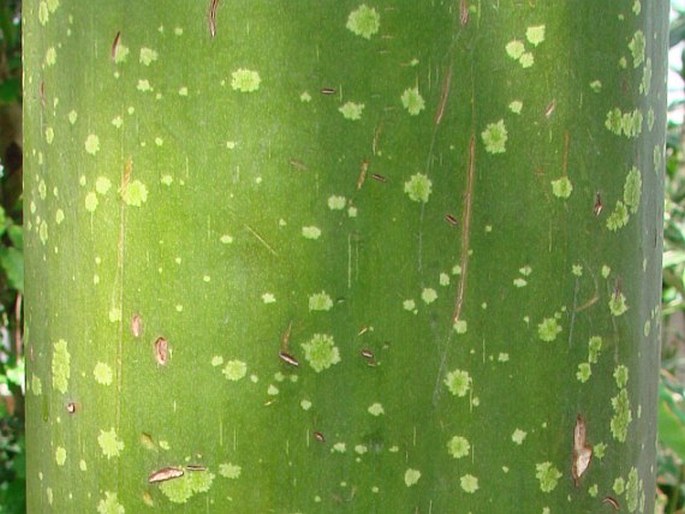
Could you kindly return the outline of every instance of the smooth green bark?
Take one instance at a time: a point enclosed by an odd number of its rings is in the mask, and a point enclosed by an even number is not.
[[[282,513],[611,512],[613,500],[626,512],[653,511],[660,284],[667,2],[513,2],[507,1],[357,2],[283,1],[156,2],[33,0],[24,4],[26,199],[27,436],[29,512],[273,512]]]

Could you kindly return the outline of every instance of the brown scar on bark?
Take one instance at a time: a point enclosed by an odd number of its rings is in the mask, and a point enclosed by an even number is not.
[[[169,354],[168,341],[165,337],[159,337],[155,340],[154,347],[155,359],[159,365],[164,366],[168,363]]]
[[[216,22],[217,12],[219,0],[211,0],[208,13],[208,26],[210,35],[213,39],[216,35],[217,26]]]
[[[364,183],[365,182],[369,164],[368,160],[364,159],[361,163],[360,168],[360,173],[359,173],[356,185],[356,190],[360,190]]]
[[[131,323],[131,331],[133,336],[137,338],[142,335],[143,326],[142,319],[140,315],[136,313],[132,316]]]
[[[587,470],[591,462],[593,452],[591,447],[587,443],[587,427],[584,418],[579,414],[576,419],[573,434],[573,453],[571,473],[576,487],[579,486],[580,479]]]
[[[595,197],[595,202],[593,206],[593,212],[595,216],[599,216],[603,208],[600,192],[596,192]]]
[[[609,505],[614,508],[613,509],[617,511],[620,510],[620,505],[618,501],[614,498],[610,496],[607,496],[603,498],[602,503],[605,504]]]
[[[114,61],[116,58],[120,43],[121,37],[121,31],[118,31],[116,34],[111,47],[111,59]]]
[[[180,468],[174,467],[164,467],[156,471],[155,471],[148,476],[148,483],[158,483],[181,477],[184,475],[184,470]]]
[[[468,0],[460,0],[459,13],[459,18],[461,26],[464,27],[468,23],[469,19],[469,9]]]
[[[556,99],[553,99],[546,107],[544,113],[544,114],[546,118],[550,118],[554,112],[556,108]]]
[[[372,152],[374,156],[377,155],[378,146],[383,127],[383,123],[382,122],[378,124],[378,125],[374,131],[374,134],[372,142]]]
[[[289,164],[294,168],[301,171],[305,171],[308,169],[306,165],[300,160],[292,158],[289,160]]]

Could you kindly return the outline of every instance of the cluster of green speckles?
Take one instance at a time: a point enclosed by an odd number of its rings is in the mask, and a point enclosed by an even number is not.
[[[640,30],[636,31],[628,45],[630,51],[633,59],[633,67],[636,68],[640,66],[644,62],[645,56],[645,51],[646,43],[644,33]]]
[[[467,474],[460,477],[460,486],[466,493],[473,494],[479,489],[479,485],[478,478],[470,474]]]
[[[237,479],[240,477],[242,470],[241,466],[231,463],[223,463],[219,465],[219,473],[222,477],[230,479]]]
[[[427,203],[432,190],[432,181],[424,174],[418,173],[411,176],[409,180],[404,183],[404,192],[408,195],[411,200],[416,202]]]
[[[542,319],[544,320],[538,324],[538,334],[539,338],[543,341],[550,342],[555,340],[557,336],[562,330],[562,329],[555,317]]]
[[[320,293],[316,293],[309,296],[309,300],[308,302],[310,311],[329,311],[333,306],[333,302],[331,298],[325,291],[321,291]]]
[[[54,13],[59,6],[59,0],[42,0],[39,5],[38,9],[38,13],[39,21],[41,25],[45,26],[49,20],[49,14]]]
[[[614,413],[611,420],[610,425],[611,432],[614,438],[620,442],[625,442],[627,437],[627,431],[632,419],[632,413],[630,406],[627,389],[622,388],[616,396],[611,399],[611,402]]]
[[[444,380],[444,383],[452,394],[459,397],[464,397],[471,387],[472,379],[468,371],[456,369],[447,374]]]
[[[86,210],[91,213],[95,212],[99,203],[96,193],[91,191],[87,193],[85,197],[84,204]]]
[[[627,175],[624,184],[623,201],[624,203],[631,213],[636,213],[639,207],[642,189],[642,179],[640,170],[637,167],[633,166]]]
[[[232,77],[231,84],[232,89],[240,92],[247,93],[256,91],[260,88],[261,79],[259,74],[257,71],[241,68],[240,68],[232,72],[231,77]]]
[[[599,336],[591,336],[588,342],[588,362],[593,363],[597,363],[603,344],[603,339]]]
[[[318,373],[341,361],[338,348],[334,344],[334,340],[332,336],[325,334],[315,334],[308,342],[300,344],[305,352],[305,358],[313,369]]]
[[[341,113],[345,119],[351,120],[355,121],[361,119],[362,113],[366,104],[349,101],[344,104],[338,109]]]
[[[640,486],[639,488],[638,473],[636,467],[632,467],[628,475],[628,480],[626,486],[625,494],[627,510],[634,513],[638,506],[638,501]]]
[[[42,394],[42,382],[40,378],[35,375],[32,375],[31,382],[30,390],[32,391],[34,395],[38,396]]]
[[[51,370],[52,368],[52,383],[54,388],[64,394],[67,390],[70,376],[70,355],[67,346],[68,346],[66,341],[61,339],[53,344],[53,352]]]
[[[65,462],[66,462],[67,452],[65,448],[60,446],[56,448],[55,453],[55,459],[56,463],[60,466],[64,466]]]
[[[621,364],[616,366],[613,373],[613,376],[617,385],[617,387],[622,388],[626,387],[628,381],[629,375],[629,371],[627,366]]]
[[[94,134],[89,134],[86,139],[84,145],[86,152],[92,155],[94,155],[98,152],[100,148],[100,144],[99,137]]]
[[[501,119],[495,123],[491,123],[487,125],[485,130],[481,133],[481,137],[485,146],[486,152],[493,154],[504,153],[506,150],[506,142],[508,138],[508,133],[504,121]]]
[[[585,362],[578,365],[578,370],[576,373],[576,377],[581,383],[585,383],[590,377],[592,373],[590,363]]]
[[[606,222],[606,226],[609,230],[614,232],[628,224],[629,218],[629,214],[628,209],[624,203],[619,200],[616,204],[615,208],[607,218]]]
[[[225,365],[222,370],[222,372],[228,381],[238,381],[245,377],[247,372],[247,365],[245,362],[238,360],[229,360]]]
[[[321,235],[321,229],[315,226],[306,226],[302,228],[302,235],[307,239],[314,240],[318,239]]]
[[[524,441],[527,436],[527,432],[519,428],[516,428],[514,432],[512,434],[511,438],[514,443],[518,445],[522,445]]]
[[[144,203],[146,202],[148,195],[148,190],[144,183],[137,179],[132,181],[123,189],[122,198],[125,203],[130,206],[140,207]]]
[[[572,182],[565,176],[551,182],[552,188],[552,192],[554,196],[565,199],[569,198],[573,190]]]
[[[124,442],[118,439],[115,429],[113,427],[108,431],[100,430],[100,434],[98,435],[97,440],[103,454],[109,459],[113,457],[118,457],[121,452],[124,448]]]
[[[366,4],[362,4],[350,13],[346,24],[346,28],[356,35],[369,40],[372,36],[378,32],[380,25],[380,17],[376,10],[367,6]]]
[[[125,510],[123,506],[118,502],[117,493],[106,491],[104,494],[104,498],[101,498],[98,504],[97,509],[98,514],[125,514]]]
[[[401,97],[401,101],[403,106],[409,113],[409,114],[414,116],[419,114],[423,110],[425,109],[425,102],[422,96],[419,92],[418,87],[409,88],[404,91]]]
[[[539,481],[541,491],[546,492],[550,492],[555,489],[558,484],[559,479],[562,477],[562,474],[550,461],[536,464],[536,477]]]
[[[154,50],[146,47],[140,48],[139,60],[142,64],[146,66],[150,66],[150,64],[158,59],[158,53]]]
[[[643,69],[643,73],[641,82],[639,88],[640,93],[646,96],[649,94],[651,88],[652,70],[652,62],[651,58],[648,58]]]
[[[194,494],[208,491],[212,485],[215,475],[207,470],[188,472],[178,478],[161,482],[159,488],[171,503],[186,503]]]
[[[620,135],[622,134],[629,138],[635,138],[642,132],[643,115],[641,111],[636,109],[631,112],[623,113],[620,108],[615,108],[607,113],[605,124],[606,128],[616,135]]]
[[[416,484],[419,480],[421,476],[421,472],[418,470],[409,468],[405,471],[404,478],[405,486],[410,487]]]
[[[450,439],[447,444],[447,451],[453,458],[458,459],[468,456],[470,449],[470,444],[468,440],[464,437],[456,435]]]
[[[625,313],[628,309],[626,299],[622,292],[616,292],[612,294],[608,303],[610,311],[613,316],[620,316]]]
[[[106,385],[111,385],[113,378],[113,372],[111,367],[107,364],[103,362],[98,362],[95,366],[93,370],[93,375],[95,379],[99,384]]]

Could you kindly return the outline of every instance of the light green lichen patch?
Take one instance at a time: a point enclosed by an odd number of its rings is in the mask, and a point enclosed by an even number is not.
[[[537,328],[538,330],[538,337],[543,341],[550,342],[555,340],[557,336],[562,330],[562,328],[555,317],[550,318],[544,318],[542,322],[538,324]]]
[[[98,194],[105,195],[109,191],[112,185],[110,180],[107,177],[101,176],[96,179],[95,189]]]
[[[338,109],[345,119],[352,120],[357,120],[361,119],[362,114],[365,104],[348,101],[344,104]]]
[[[227,380],[232,381],[236,381],[240,380],[246,376],[247,370],[247,365],[245,362],[238,360],[229,360],[225,365],[222,371]]]
[[[38,17],[40,24],[44,26],[48,23],[49,19],[49,12],[48,7],[46,1],[42,0],[38,6]]]
[[[602,88],[602,82],[599,80],[595,80],[589,84],[590,89],[594,92],[597,93],[601,92]]]
[[[599,492],[598,484],[594,483],[596,484],[594,484],[588,488],[588,495],[593,498],[596,498]]]
[[[308,411],[312,407],[312,403],[310,400],[306,399],[302,399],[300,402],[300,406],[304,411]]]
[[[470,444],[468,440],[464,437],[455,435],[447,443],[447,450],[449,455],[456,459],[459,459],[468,456],[470,451]]]
[[[651,106],[648,111],[647,116],[648,129],[652,132],[656,118],[654,110]]]
[[[464,397],[472,386],[472,379],[468,371],[456,369],[447,374],[444,380],[444,383],[452,394],[459,397]]]
[[[334,341],[333,337],[327,334],[315,334],[308,342],[300,344],[305,352],[305,358],[312,368],[318,373],[341,361],[338,348],[334,345]]]
[[[262,294],[261,298],[264,304],[269,304],[274,303],[276,302],[276,298],[274,294],[269,292]]]
[[[241,466],[231,463],[223,463],[219,465],[219,473],[222,477],[230,479],[237,479],[240,477],[242,470]]]
[[[514,432],[512,434],[511,438],[514,443],[518,445],[522,445],[527,435],[527,432],[518,428],[516,428]]]
[[[117,323],[121,321],[122,317],[121,309],[117,307],[113,307],[109,310],[108,317],[109,321],[113,323]]]
[[[142,92],[149,92],[153,91],[153,88],[150,83],[148,79],[139,79],[136,86],[136,89]]]
[[[606,222],[606,226],[609,230],[614,232],[625,226],[629,220],[629,214],[628,209],[624,203],[620,200],[616,202],[616,206],[612,212],[607,218]]]
[[[101,429],[97,439],[99,445],[104,456],[110,459],[113,457],[118,457],[125,446],[123,441],[117,438],[116,430],[113,428],[106,432]]]
[[[600,460],[604,457],[606,453],[607,445],[606,443],[598,443],[593,446],[593,457],[598,459]]]
[[[408,195],[411,200],[416,202],[427,203],[432,190],[432,181],[425,174],[417,173],[410,177],[410,179],[404,183],[404,192]]]
[[[631,112],[623,113],[619,108],[615,108],[607,113],[607,117],[604,125],[612,132],[618,135],[622,134],[630,138],[635,138],[641,133],[643,120],[643,116],[641,111],[637,109]]]
[[[625,313],[628,309],[625,296],[621,292],[617,292],[612,294],[608,303],[610,311],[613,316],[620,316]]]
[[[120,42],[116,47],[114,51],[114,63],[119,64],[126,62],[130,51],[128,47]]]
[[[617,395],[610,400],[614,411],[610,424],[611,431],[614,438],[620,442],[625,442],[628,428],[632,420],[632,414],[628,397],[628,393],[626,389],[621,389]]]
[[[522,41],[518,40],[512,40],[506,44],[505,49],[506,52],[509,57],[515,60],[519,60],[525,51],[525,47]]]
[[[98,514],[125,514],[125,508],[118,502],[117,493],[105,491],[104,496],[98,503],[97,510]]]
[[[529,26],[526,31],[526,38],[533,46],[537,46],[544,41],[545,37],[545,25]]]
[[[629,370],[627,366],[620,364],[615,367],[613,374],[616,383],[618,388],[624,388],[628,382],[629,374]]]
[[[644,62],[645,56],[645,51],[646,43],[644,34],[641,30],[637,30],[628,45],[630,51],[633,59],[633,67],[637,68]]]
[[[152,49],[146,47],[140,48],[139,62],[148,67],[150,64],[158,59],[158,52]]]
[[[550,492],[555,489],[562,474],[550,461],[536,464],[536,475],[535,475],[539,482],[541,491],[546,492]]]
[[[321,229],[315,226],[304,226],[301,233],[306,239],[317,240],[321,235]]]
[[[48,226],[46,221],[42,220],[40,223],[39,228],[39,237],[43,245],[47,244],[48,238]]]
[[[70,354],[68,350],[68,346],[66,341],[61,339],[53,344],[53,351],[51,367],[52,373],[52,382],[53,388],[64,394],[67,390],[70,376]]]
[[[532,53],[530,52],[524,52],[521,56],[519,60],[519,62],[523,68],[530,68],[534,63],[534,57]]]
[[[648,57],[643,68],[643,72],[641,82],[639,88],[640,93],[646,96],[650,94],[649,93],[651,88],[652,70],[652,59]]]
[[[66,462],[67,452],[65,448],[60,446],[58,446],[55,451],[55,461],[58,466],[64,466],[65,462]]]
[[[45,139],[48,144],[52,144],[55,135],[54,130],[52,127],[47,127],[45,130]]]
[[[641,172],[637,167],[633,166],[627,175],[624,183],[623,200],[624,203],[631,213],[636,213],[639,207],[642,189],[642,183]]]
[[[413,88],[407,88],[403,93],[401,97],[401,101],[403,106],[409,113],[409,114],[414,116],[419,114],[423,110],[425,109],[425,102],[422,96],[418,90],[418,86]]]
[[[100,147],[99,137],[94,134],[89,134],[86,139],[84,145],[86,152],[92,155],[94,155],[99,151]]]
[[[84,203],[86,211],[93,213],[97,209],[99,202],[95,192],[88,192],[85,197]]]
[[[333,302],[330,296],[324,291],[319,292],[321,293],[316,293],[309,296],[308,303],[310,311],[329,311],[333,306]]]
[[[625,491],[625,480],[624,478],[619,476],[619,477],[615,478],[612,487],[613,491],[618,495],[622,495]]]
[[[636,468],[632,467],[629,473],[625,492],[626,504],[628,512],[635,512],[638,506],[639,488],[638,473]]]
[[[383,407],[381,403],[377,402],[375,402],[368,407],[367,412],[372,415],[377,417],[383,415],[385,412]]]
[[[438,295],[434,288],[424,288],[421,293],[421,298],[425,304],[430,304],[434,302],[438,297]]]
[[[380,25],[380,16],[375,8],[369,8],[366,4],[362,4],[356,9],[351,11],[347,19],[346,28],[356,35],[365,39],[369,39],[378,32]]]
[[[31,386],[30,388],[34,395],[38,396],[42,394],[42,383],[41,379],[37,376],[33,375],[31,379]]]
[[[510,103],[508,107],[512,113],[516,114],[520,114],[522,112],[523,104],[524,103],[519,100],[515,100],[511,102]]]
[[[599,336],[591,336],[588,342],[588,363],[597,363],[602,348],[603,342],[602,338]]]
[[[227,234],[223,234],[219,239],[219,241],[223,244],[231,244],[234,240],[234,239],[231,235]]]
[[[481,137],[485,146],[486,152],[493,154],[504,153],[506,150],[506,142],[508,138],[508,134],[503,120],[501,119],[495,123],[491,123],[487,125],[485,130],[481,133]]]
[[[466,474],[460,478],[460,487],[467,493],[472,494],[476,492],[479,488],[478,478],[470,474]]]
[[[278,395],[280,391],[279,390],[275,385],[271,384],[270,384],[267,389],[267,395],[271,396],[275,396]]]
[[[300,95],[300,101],[304,103],[308,103],[311,102],[312,98],[311,94],[307,91],[303,91]]]
[[[450,278],[448,274],[446,273],[440,273],[439,278],[439,284],[442,286],[448,286],[450,283]]]
[[[211,360],[211,364],[213,367],[217,367],[223,364],[224,360],[222,356],[218,355],[214,355]]]
[[[93,375],[95,379],[99,384],[106,385],[111,385],[113,378],[113,372],[111,367],[107,364],[103,362],[98,362],[94,367],[93,371]]]
[[[454,320],[453,325],[453,327],[457,334],[463,334],[467,332],[468,328],[468,324],[467,320],[460,319],[458,320]]]
[[[415,300],[411,299],[408,299],[404,300],[402,305],[404,310],[412,312],[417,312]]]
[[[260,86],[261,80],[259,73],[257,71],[241,68],[232,72],[231,86],[233,90],[245,93],[253,92],[258,90]]]
[[[137,179],[130,182],[124,189],[122,193],[122,198],[125,203],[130,206],[140,207],[144,203],[146,202],[148,195],[148,190],[144,183]]]
[[[197,471],[187,472],[182,476],[178,478],[161,482],[159,486],[160,491],[165,495],[170,502],[175,503],[186,503],[195,493],[206,492],[210,489],[215,475],[207,470],[202,471]]]
[[[581,383],[585,383],[590,377],[592,373],[591,371],[591,367],[589,363],[580,363],[578,366],[578,370],[576,373],[576,377]]]
[[[573,189],[572,184],[566,175],[556,180],[551,181],[552,188],[552,192],[556,197],[565,199],[570,197]]]
[[[583,273],[583,266],[579,264],[573,264],[571,270],[573,275],[577,277],[582,277]]]
[[[409,468],[405,471],[404,478],[404,482],[407,487],[410,487],[416,484],[419,480],[421,476],[421,472],[418,470]]]
[[[327,199],[327,204],[330,210],[343,210],[346,205],[346,199],[344,196],[340,196],[332,195]]]

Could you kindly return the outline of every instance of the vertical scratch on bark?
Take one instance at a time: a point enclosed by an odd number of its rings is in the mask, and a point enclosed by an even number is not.
[[[451,82],[453,71],[453,63],[451,60],[448,69],[443,81],[441,92],[440,101],[438,105],[434,119],[434,123],[436,126],[440,124],[444,114],[448,99],[450,91]]]
[[[263,245],[264,245],[267,250],[275,256],[278,256],[278,254],[273,247],[271,247],[261,235],[256,232],[253,228],[246,224],[243,226]]]

